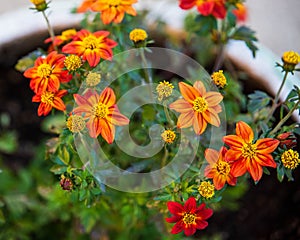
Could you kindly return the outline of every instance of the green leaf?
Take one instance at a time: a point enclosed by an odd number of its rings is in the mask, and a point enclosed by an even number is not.
[[[255,32],[251,29],[245,26],[242,26],[238,28],[237,29],[230,37],[231,39],[244,41],[247,46],[252,52],[253,57],[255,57],[256,53],[256,51],[259,49],[255,46],[254,42],[258,41],[257,40],[257,38],[255,36]]]
[[[5,217],[2,210],[0,208],[0,225],[4,224],[6,222]]]
[[[270,103],[271,99],[271,97],[264,92],[257,90],[256,91],[248,96],[249,98],[250,99],[247,107],[249,112],[256,112],[264,108]]]
[[[277,179],[280,181],[278,182],[282,182],[284,178],[284,170],[282,166],[278,166],[280,167],[277,167]]]

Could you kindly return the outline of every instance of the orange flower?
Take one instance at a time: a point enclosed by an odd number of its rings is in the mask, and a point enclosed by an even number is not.
[[[37,95],[45,91],[55,92],[59,90],[60,83],[64,83],[71,80],[72,76],[67,73],[69,71],[63,70],[64,66],[64,62],[65,56],[54,51],[50,53],[47,57],[41,57],[37,58],[35,62],[34,67],[28,69],[24,72],[24,76],[31,79],[30,83],[30,87]]]
[[[77,33],[76,29],[68,29],[64,31],[60,34],[62,35],[55,36],[54,41],[52,44],[56,46],[59,46],[71,40],[72,40],[72,39],[76,34]],[[48,43],[52,42],[52,38],[50,38],[52,37],[48,38],[43,42]]]
[[[196,6],[199,13],[205,16],[212,15],[216,18],[223,19],[224,19],[226,15],[225,0],[180,0],[179,6],[183,9],[185,10],[193,8],[195,6]]]
[[[236,9],[232,10],[232,12],[236,17],[238,22],[245,22],[247,18],[247,9],[245,5],[241,3],[237,3],[236,5]]]
[[[44,116],[48,115],[50,111],[54,108],[58,110],[63,111],[66,109],[65,105],[61,98],[62,97],[67,94],[68,91],[66,90],[61,90],[59,91],[53,92],[49,91],[45,91],[41,93],[37,94],[32,98],[32,102],[40,102],[40,104],[38,110],[38,116],[40,116],[44,115]]]
[[[281,141],[271,138],[260,139],[253,143],[254,138],[254,134],[252,130],[249,125],[241,121],[236,124],[236,135],[229,135],[224,137],[223,140],[230,148],[227,152],[225,157],[227,161],[232,161],[232,165],[231,170],[233,176],[238,177],[244,174],[248,171],[255,182],[261,179],[263,172],[263,166],[266,166],[275,168],[276,164],[271,154],[277,147]]]
[[[86,12],[91,9],[91,6],[98,0],[84,0],[80,6],[76,9],[78,13],[82,13]]]
[[[87,60],[91,67],[95,67],[99,63],[101,58],[108,60],[112,60],[113,53],[111,48],[116,47],[117,43],[111,39],[107,38],[110,33],[107,31],[99,31],[91,33],[87,30],[83,29],[74,36],[73,41],[64,46],[62,49],[63,52],[71,54],[75,54],[79,56],[82,56],[83,60]]]
[[[172,109],[180,113],[181,113],[178,119],[177,126],[179,128],[185,128],[189,127],[193,125],[195,133],[199,135],[203,133],[207,126],[207,122],[215,126],[220,126],[220,121],[218,113],[222,111],[221,106],[218,104],[222,101],[223,97],[220,93],[216,92],[207,92],[202,82],[200,81],[196,81],[193,86],[191,86],[183,82],[179,82],[179,88],[182,95],[184,99],[179,99],[169,105],[170,109]]]
[[[225,155],[227,151],[228,150],[224,147],[223,146],[219,152],[213,149],[206,149],[205,153],[205,157],[207,161],[209,164],[205,169],[205,176],[208,178],[213,179],[213,182],[216,189],[219,190],[223,188],[226,182],[232,186],[236,185],[237,179],[237,178],[232,175],[231,170],[231,166],[229,162],[225,160]]]
[[[131,6],[138,1],[136,0],[97,0],[91,7],[92,10],[101,13],[101,19],[104,24],[108,24],[112,22],[116,23],[120,23],[123,19],[125,14],[126,13],[133,16],[136,16],[136,10]]]
[[[73,110],[74,114],[83,116],[83,118],[88,120],[87,123],[87,128],[89,129],[89,133],[92,138],[96,138],[100,135],[110,144],[114,141],[115,131],[115,125],[121,126],[129,124],[129,119],[120,113],[118,108],[116,104],[115,105],[116,99],[113,89],[106,87],[100,95],[95,91],[90,89],[82,96],[74,93],[75,102],[79,105]]]

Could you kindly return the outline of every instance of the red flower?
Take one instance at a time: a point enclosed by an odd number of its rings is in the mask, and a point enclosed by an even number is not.
[[[184,206],[176,202],[169,201],[167,204],[169,210],[174,216],[165,219],[169,223],[177,223],[173,227],[171,231],[172,234],[177,234],[183,231],[186,236],[190,236],[194,234],[197,229],[202,230],[208,226],[207,219],[211,217],[213,213],[212,209],[205,208],[205,203],[203,203],[197,208],[195,197],[191,197],[185,202]]]
[[[82,96],[74,93],[75,102],[79,105],[73,110],[74,114],[83,116],[83,118],[88,120],[87,123],[87,128],[89,129],[89,133],[92,138],[96,138],[100,135],[110,144],[114,141],[115,131],[115,125],[121,126],[129,124],[129,119],[120,113],[118,108],[116,104],[115,105],[116,99],[113,89],[106,87],[100,95],[97,92],[90,89]]]
[[[224,19],[226,15],[225,0],[180,0],[179,7],[185,10],[193,8],[195,6],[196,6],[199,13],[205,16],[212,15],[216,18],[223,19]]]
[[[95,67],[99,63],[101,58],[107,60],[111,60],[113,55],[112,48],[118,45],[117,43],[111,39],[107,38],[110,33],[107,31],[99,31],[91,33],[87,30],[83,29],[74,36],[73,41],[65,45],[62,49],[63,52],[71,54],[75,54],[79,56],[82,56],[83,60],[87,60],[91,67]]]
[[[223,137],[223,142],[231,148],[227,152],[225,157],[226,161],[231,161],[232,165],[231,169],[233,176],[238,177],[244,174],[248,171],[255,182],[261,179],[263,172],[263,166],[266,166],[276,168],[276,163],[273,158],[271,154],[277,147],[281,143],[277,140],[272,138],[268,138],[260,139],[253,143],[254,138],[254,134],[252,130],[249,125],[241,121],[236,124],[236,135],[230,135]]]
[[[207,122],[217,127],[220,126],[220,121],[218,113],[222,111],[221,106],[218,104],[222,101],[223,97],[220,93],[216,92],[207,92],[202,82],[200,81],[196,81],[193,86],[191,86],[183,82],[179,82],[179,88],[182,95],[184,99],[179,99],[169,105],[170,109],[173,109],[178,112],[181,113],[178,119],[177,126],[179,128],[185,128],[193,126],[195,133],[199,135],[203,133],[207,126]]]
[[[62,97],[67,94],[68,91],[66,90],[62,90],[55,92],[45,91],[41,93],[37,94],[32,98],[32,102],[40,102],[40,104],[38,110],[38,116],[42,116],[43,115],[45,116],[49,114],[53,107],[54,108],[63,112],[66,108],[64,103],[61,98]]]
[[[209,164],[205,169],[205,176],[208,178],[213,179],[213,182],[216,189],[219,190],[223,188],[226,182],[232,186],[236,185],[237,179],[237,178],[232,175],[231,170],[231,164],[225,159],[225,155],[227,151],[228,150],[224,147],[223,146],[219,152],[213,149],[206,149],[205,153],[205,157],[207,161]]]
[[[236,9],[232,10],[233,13],[236,17],[238,22],[245,22],[247,18],[247,9],[245,5],[241,3],[237,3],[236,5]]]
[[[56,92],[59,88],[61,83],[69,82],[73,76],[68,74],[69,71],[63,70],[64,66],[64,62],[65,56],[54,51],[50,53],[47,57],[41,57],[37,58],[35,62],[34,67],[28,69],[24,72],[24,76],[31,79],[30,83],[30,87],[36,94],[40,94],[45,91]]]

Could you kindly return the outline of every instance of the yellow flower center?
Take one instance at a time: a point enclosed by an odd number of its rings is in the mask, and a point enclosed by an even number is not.
[[[208,104],[206,100],[202,97],[197,97],[193,102],[193,109],[198,112],[201,113],[205,112],[208,108]]]
[[[292,51],[288,51],[283,54],[282,59],[285,64],[297,65],[300,61],[300,55],[296,52]]]
[[[100,46],[99,39],[98,39],[94,36],[91,35],[83,39],[83,43],[85,48],[87,49],[91,49],[91,50],[100,48]]]
[[[228,175],[230,171],[230,167],[229,163],[221,160],[219,160],[216,165],[216,169],[219,174],[224,175]]]
[[[188,213],[184,213],[183,218],[184,219],[182,219],[185,224],[187,225],[191,224],[195,224],[196,216],[195,214]]]
[[[210,181],[202,181],[198,189],[200,195],[205,198],[209,198],[213,197],[215,193],[214,189],[214,185],[209,182]]]
[[[43,63],[45,64],[41,64],[38,68],[37,71],[37,75],[42,78],[49,78],[51,76],[52,72],[52,68],[49,64]]]
[[[135,42],[144,41],[148,36],[146,31],[142,29],[135,29],[131,31],[129,37],[131,41]]]
[[[85,128],[85,122],[83,118],[83,117],[76,115],[72,115],[67,119],[67,123],[66,124],[69,130],[74,133],[77,133],[81,131]]]
[[[41,98],[41,102],[47,104],[52,105],[54,100],[55,95],[54,94],[54,93],[46,91],[43,93],[42,92]]]
[[[225,75],[223,74],[223,70],[219,70],[218,72],[214,72],[211,76],[212,79],[214,83],[217,87],[224,88],[225,84],[226,86],[227,81]]]
[[[69,55],[71,56],[67,56],[64,61],[64,64],[68,71],[74,71],[81,67],[82,63],[80,57],[76,55]]]
[[[107,4],[111,6],[117,7],[119,4],[120,6],[120,4],[122,0],[107,0]]]
[[[33,4],[37,5],[45,3],[45,0],[30,0]]]
[[[97,103],[99,104],[94,105],[92,110],[92,114],[96,117],[101,118],[106,118],[108,113],[108,108],[105,104],[101,103]]]
[[[170,83],[169,82],[164,80],[163,82],[160,82],[156,88],[156,90],[158,94],[158,100],[160,101],[164,100],[162,99],[168,97],[172,94],[174,86]]]
[[[86,84],[91,87],[96,86],[99,82],[100,84],[101,78],[101,74],[93,72],[90,72],[87,76],[86,80]]]
[[[167,143],[173,143],[176,137],[176,135],[174,131],[170,130],[165,130],[161,135],[162,139]]]
[[[281,159],[282,162],[285,168],[292,169],[292,170],[296,168],[299,165],[300,161],[298,152],[291,149],[289,149],[282,154]]]
[[[243,145],[242,150],[242,156],[245,158],[252,158],[256,156],[256,146],[254,144],[250,143],[247,143]]]

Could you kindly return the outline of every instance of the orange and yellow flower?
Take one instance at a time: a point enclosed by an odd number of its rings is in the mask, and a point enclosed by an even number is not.
[[[91,6],[98,0],[84,0],[81,4],[76,10],[78,13],[83,13],[89,11],[87,10],[91,10]]]
[[[56,46],[58,46],[62,45],[62,44],[72,40],[74,36],[75,36],[77,32],[76,29],[68,29],[64,31],[60,34],[62,35],[58,35],[54,37],[54,40],[52,44]],[[50,37],[45,40],[45,43],[49,43],[52,42],[52,38]]]
[[[83,96],[78,94],[74,94],[74,99],[78,106],[73,110],[73,113],[81,116],[88,121],[86,125],[92,138],[96,138],[100,135],[110,144],[114,141],[115,131],[115,125],[120,126],[129,124],[129,119],[120,113],[118,108],[116,104],[115,105],[116,99],[115,94],[111,88],[106,87],[100,95],[95,90],[88,89]]]
[[[49,91],[45,91],[37,94],[32,98],[32,102],[40,102],[40,104],[38,108],[38,116],[42,116],[43,115],[45,116],[49,114],[52,109],[53,108],[54,108],[61,111],[65,111],[66,109],[66,107],[62,99],[60,98],[67,94],[68,91],[66,90],[58,90],[60,91],[53,92]]]
[[[64,83],[70,81],[73,75],[69,75],[68,71],[63,70],[64,66],[64,62],[65,56],[54,51],[49,54],[49,55],[45,57],[41,57],[37,58],[35,62],[34,67],[28,69],[24,72],[24,76],[31,79],[30,84],[30,88],[37,94],[39,94],[46,91],[46,90],[50,92],[57,92],[60,86],[60,83]]]
[[[92,33],[87,30],[83,29],[74,36],[73,41],[65,45],[62,49],[63,52],[71,54],[75,54],[82,57],[83,60],[88,62],[91,67],[95,67],[99,63],[101,58],[107,60],[111,60],[113,55],[112,48],[118,44],[111,39],[107,38],[110,33],[107,31],[99,31]]]
[[[92,11],[99,12],[101,13],[101,19],[104,24],[108,24],[112,22],[117,23],[121,23],[126,13],[133,16],[136,16],[136,11],[132,6],[133,4],[137,2],[137,0],[98,0],[93,4],[91,6]]]
[[[194,234],[197,229],[202,230],[208,226],[207,219],[211,217],[213,213],[212,209],[205,208],[205,203],[202,203],[198,208],[196,201],[194,197],[190,197],[185,203],[184,206],[176,202],[168,201],[167,205],[170,212],[173,216],[169,218],[165,218],[168,223],[177,223],[173,227],[171,231],[172,234],[177,234],[183,231],[186,236],[190,236]]]
[[[238,22],[245,22],[247,18],[248,12],[246,7],[245,4],[241,3],[237,3],[236,5],[236,9],[232,10],[232,12],[236,17]]]
[[[170,109],[172,109],[180,113],[177,123],[177,128],[185,128],[193,126],[195,133],[198,135],[202,134],[205,130],[207,126],[207,122],[217,127],[221,126],[220,125],[220,120],[218,115],[222,110],[221,106],[218,104],[222,101],[223,97],[220,93],[211,91],[207,92],[204,85],[201,81],[196,81],[193,86],[191,86],[183,82],[179,82],[179,88],[183,98],[177,100],[169,105]]]
[[[213,149],[206,149],[205,153],[205,157],[207,161],[209,164],[205,169],[205,176],[208,178],[213,179],[213,183],[216,189],[219,190],[223,188],[226,182],[230,185],[235,186],[237,181],[237,178],[232,175],[231,170],[231,164],[225,159],[225,155],[227,151],[228,150],[224,147],[223,146],[219,152]]]
[[[190,9],[196,6],[199,13],[203,15],[204,16],[213,15],[215,18],[224,19],[226,15],[225,0],[180,0],[179,7],[185,10],[186,10]]]
[[[223,138],[224,143],[230,147],[225,156],[226,161],[232,162],[231,171],[233,176],[237,177],[241,176],[247,172],[249,172],[254,181],[258,182],[261,178],[263,173],[263,167],[269,167],[276,168],[276,163],[273,158],[271,154],[276,149],[280,142],[281,141],[271,138],[266,138],[260,139],[254,142],[254,135],[253,131],[247,123],[241,121],[236,124],[236,135],[228,135]]]

